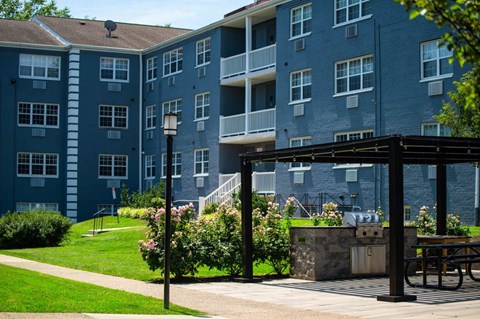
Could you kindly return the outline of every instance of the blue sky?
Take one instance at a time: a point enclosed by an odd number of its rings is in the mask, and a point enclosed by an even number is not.
[[[196,29],[222,19],[224,14],[232,11],[243,6],[255,2],[252,0],[80,0],[56,0],[57,7],[61,8],[65,7],[69,8],[72,16],[76,18],[83,18],[87,17],[99,20],[111,20],[119,22],[124,22],[155,25],[163,25],[169,23],[174,27]]]

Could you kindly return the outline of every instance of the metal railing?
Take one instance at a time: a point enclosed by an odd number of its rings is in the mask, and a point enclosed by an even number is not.
[[[253,172],[252,177],[252,187],[257,193],[262,194],[274,194],[275,192],[275,172]]]
[[[238,136],[257,133],[273,131],[275,130],[275,123],[276,109],[274,108],[230,116],[220,116],[220,138],[225,137]]]
[[[221,58],[221,79],[229,78],[245,74],[248,72],[253,72],[261,70],[275,67],[276,63],[276,45],[274,44],[269,46],[268,46],[257,49],[253,51],[249,52],[249,60],[248,71],[247,68],[247,53],[240,54],[226,58]]]
[[[117,223],[119,223],[119,217],[118,213],[110,212],[105,212],[105,208],[102,208],[102,209],[93,214],[93,220],[94,224],[93,226],[92,235],[94,235],[98,233],[103,231],[103,220],[104,216],[112,216],[116,215],[117,219]]]

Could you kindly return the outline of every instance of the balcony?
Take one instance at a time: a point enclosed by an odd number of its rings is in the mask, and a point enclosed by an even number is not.
[[[248,69],[247,66],[247,53],[245,53],[230,57],[221,59],[221,78],[222,84],[234,84],[234,82],[244,78],[247,73],[253,73],[252,76],[261,76],[265,77],[269,80],[273,80],[270,78],[275,74],[276,58],[276,44],[272,45],[255,50],[248,53]]]
[[[275,140],[275,108],[224,117],[220,116],[220,143],[226,143],[239,144],[247,142],[258,142],[271,141]]]

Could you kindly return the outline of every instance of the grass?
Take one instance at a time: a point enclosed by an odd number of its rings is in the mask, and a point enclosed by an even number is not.
[[[192,315],[202,315],[202,313],[172,304],[170,310],[164,310],[162,302],[154,298],[126,292],[60,278],[8,266],[0,265],[0,288],[0,301],[0,312],[22,312],[45,313],[97,313],[130,314],[148,314],[177,315],[181,314]]]

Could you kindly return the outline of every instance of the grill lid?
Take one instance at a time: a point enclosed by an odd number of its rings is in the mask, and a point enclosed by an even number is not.
[[[351,226],[355,227],[364,226],[381,226],[381,221],[378,215],[374,212],[346,212],[344,213],[343,222],[343,226]]]

